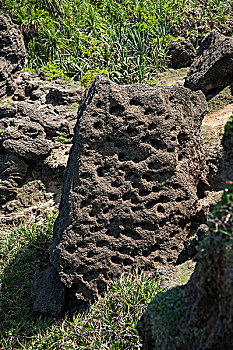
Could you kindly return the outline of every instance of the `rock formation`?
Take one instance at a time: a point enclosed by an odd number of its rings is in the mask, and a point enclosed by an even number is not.
[[[183,39],[176,41],[172,41],[167,50],[168,62],[169,66],[173,68],[179,68],[186,67],[190,66],[194,59],[196,55],[196,51],[194,47],[189,41]]]
[[[0,97],[6,94],[10,89],[11,81],[15,73],[22,69],[25,63],[26,57],[26,53],[22,34],[17,26],[13,24],[9,16],[5,14],[0,11]]]
[[[213,350],[232,349],[233,325],[233,222],[233,188],[232,184],[225,193],[222,200],[212,211],[210,223],[210,233],[201,244],[199,252],[196,257],[197,261],[195,271],[187,285],[183,287],[176,287],[164,293],[160,293],[153,299],[138,325],[139,330],[144,342],[142,350],[154,350],[158,349],[163,350],[187,350],[187,344],[191,344],[191,350]]]
[[[56,201],[59,202],[63,184],[63,175],[66,165],[71,145],[76,118],[77,109],[84,89],[78,84],[67,83],[59,81],[51,82],[41,79],[38,75],[24,72],[19,74],[11,83],[11,93],[2,97],[0,105],[0,156],[1,160],[0,173],[0,185],[1,189],[0,200],[0,215],[10,215],[9,208],[14,208],[13,204],[7,204],[9,201],[14,200],[21,186],[28,181],[41,180],[45,185],[48,192],[54,192],[57,196]]]
[[[233,82],[233,38],[224,36],[217,31],[213,31],[203,40],[201,44],[196,58],[192,64],[184,85],[194,91],[201,90],[205,93],[215,89],[220,89],[225,87]]]
[[[69,159],[59,216],[55,224],[53,242],[50,248],[50,259],[67,291],[66,295],[69,308],[85,306],[88,302],[101,294],[109,280],[118,276],[124,271],[129,271],[136,265],[141,268],[152,267],[156,262],[175,263],[184,250],[184,243],[190,233],[192,221],[198,221],[198,199],[202,197],[206,174],[205,158],[202,152],[202,141],[200,135],[201,122],[206,110],[205,98],[201,92],[196,93],[182,87],[164,88],[137,84],[129,86],[119,86],[98,75],[85,92],[84,98],[78,113],[78,123],[75,130],[74,142]],[[47,283],[45,278],[44,289]]]

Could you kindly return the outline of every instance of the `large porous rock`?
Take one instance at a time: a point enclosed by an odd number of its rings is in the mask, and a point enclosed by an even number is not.
[[[203,196],[203,188],[206,176],[205,159],[202,152],[202,141],[200,135],[201,122],[206,110],[205,96],[200,92],[196,93],[182,87],[162,88],[138,84],[129,86],[119,86],[98,75],[85,92],[84,98],[78,113],[78,122],[67,168],[59,216],[55,224],[53,242],[50,248],[50,258],[67,290],[68,308],[84,306],[103,291],[108,281],[118,276],[124,271],[130,271],[135,265],[141,268],[152,267],[156,263],[175,263],[184,248],[184,243],[190,231],[192,221],[197,221],[198,199]]]
[[[209,235],[205,238],[200,247],[199,253],[196,257],[197,263],[194,273],[186,286],[182,287],[174,288],[164,293],[160,293],[153,299],[138,325],[139,331],[143,338],[143,350],[163,350],[167,349],[180,350],[187,350],[187,344],[191,344],[191,349],[196,350],[213,350],[232,349],[233,325],[233,208],[233,187],[229,187],[220,203],[212,209]]]
[[[180,68],[190,66],[194,59],[196,55],[196,51],[194,47],[189,41],[182,39],[181,39],[177,41],[172,41],[169,46],[167,51],[168,61],[169,66],[173,68]]]
[[[14,74],[15,73],[23,68],[26,58],[26,53],[23,38],[18,26],[14,25],[11,20],[9,16],[5,14],[0,11],[0,97],[6,94],[7,90],[9,86],[9,82]]]
[[[217,31],[213,31],[203,40],[201,44],[196,58],[192,64],[184,85],[192,90],[201,90],[205,93],[215,89],[220,89],[224,87],[233,82],[233,38],[224,36]]]

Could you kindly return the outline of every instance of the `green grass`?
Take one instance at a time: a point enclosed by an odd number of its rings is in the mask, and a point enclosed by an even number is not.
[[[45,71],[50,78],[58,78],[67,79],[67,76],[84,83],[100,71],[114,81],[120,83],[149,82],[154,80],[158,72],[166,67],[166,49],[172,39],[181,36],[188,38],[197,46],[202,38],[211,30],[218,29],[224,33],[231,25],[233,2],[225,0],[96,0],[3,0],[3,11],[7,12],[21,27],[24,34],[29,60],[28,67],[37,71]],[[232,30],[228,34],[232,35]]]
[[[110,283],[103,297],[90,306],[90,310],[85,313],[75,315],[72,320],[67,317],[60,319],[55,319],[39,315],[33,312],[30,296],[30,286],[35,270],[43,270],[48,264],[48,247],[51,242],[53,225],[55,216],[47,214],[41,223],[30,225],[20,224],[20,226],[9,228],[0,233],[0,344],[0,350],[11,349],[84,349],[126,349],[131,350],[140,348],[141,342],[136,329],[137,322],[153,296],[160,291],[159,282],[156,276],[148,276],[135,270],[131,275],[122,275],[119,280]]]

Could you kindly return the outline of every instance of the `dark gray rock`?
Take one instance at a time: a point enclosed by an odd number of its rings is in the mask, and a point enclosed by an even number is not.
[[[233,326],[233,244],[232,236],[233,216],[232,197],[233,199],[233,187],[231,186],[225,194],[222,202],[212,209],[210,227],[209,233],[200,245],[198,255],[196,256],[197,264],[189,282],[182,287],[177,287],[169,290],[163,293],[159,293],[152,301],[138,324],[138,328],[143,340],[143,350],[163,350],[167,349],[178,350],[187,350],[187,344],[191,344],[191,350],[220,350],[225,349],[229,350],[232,348]]]
[[[172,41],[167,50],[168,62],[169,66],[173,68],[179,68],[186,67],[190,66],[194,59],[197,53],[194,47],[189,41],[182,39],[176,41]]]
[[[195,93],[182,87],[164,88],[137,84],[129,86],[119,86],[98,75],[87,89],[78,114],[78,123],[68,165],[59,216],[55,224],[53,243],[50,249],[50,261],[59,273],[61,280],[68,290],[69,307],[84,305],[101,294],[108,281],[118,276],[124,271],[130,271],[135,265],[142,268],[153,266],[155,262],[168,263],[175,263],[184,248],[184,243],[190,228],[190,221],[195,221],[199,197],[206,175],[205,157],[203,156],[200,130],[202,119],[206,111],[205,97],[201,92]]]
[[[39,312],[45,314],[56,316],[60,314],[62,310],[64,302],[65,293],[65,289],[63,284],[60,280],[59,275],[56,270],[52,267],[48,267],[45,271],[41,272],[36,271],[34,278],[32,282],[31,297],[33,302],[33,306],[34,310]]]
[[[10,124],[4,131],[2,137],[2,146],[6,152],[19,156],[27,160],[37,160],[42,159],[49,155],[51,149],[51,145],[49,141],[44,137],[46,136],[42,127],[39,123],[32,122],[26,118],[20,120],[16,119],[11,119]]]
[[[8,88],[9,88],[12,77],[15,73],[22,69],[25,63],[26,57],[26,53],[23,38],[18,26],[14,25],[11,20],[9,16],[5,14],[0,11],[0,97],[6,94]]]
[[[201,90],[205,93],[215,89],[220,89],[225,87],[233,82],[233,38],[225,36],[216,31],[213,31],[203,40],[201,44],[196,58],[192,64],[184,85],[194,91]]]
[[[24,161],[24,160],[20,158],[13,155],[7,154],[0,154],[0,208],[8,200],[16,197],[18,187],[22,184],[27,173],[28,167]]]

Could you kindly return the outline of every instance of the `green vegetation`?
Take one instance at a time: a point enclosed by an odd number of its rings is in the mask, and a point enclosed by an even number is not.
[[[74,138],[67,138],[63,132],[59,132],[58,130],[57,135],[54,139],[54,141],[57,141],[62,143],[63,144],[72,144],[72,139]]]
[[[232,1],[220,0],[100,0],[2,0],[3,11],[7,12],[22,28],[24,34],[29,60],[28,67],[33,70],[46,72],[50,77],[57,76],[62,79],[68,76],[85,83],[88,78],[98,72],[102,72],[115,82],[122,83],[145,82],[153,81],[159,70],[166,68],[166,49],[172,38],[180,36],[189,38],[196,46],[207,32],[218,27],[224,33],[231,25],[233,5]]]
[[[27,350],[42,349],[94,349],[124,349],[133,350],[140,349],[141,342],[136,329],[137,322],[153,296],[160,291],[157,276],[148,276],[135,270],[131,275],[123,275],[119,280],[110,283],[102,299],[90,306],[89,312],[76,315],[72,320],[67,318],[62,320],[43,317],[34,313],[30,299],[30,286],[35,270],[45,269],[49,261],[48,254],[48,247],[51,242],[53,224],[56,216],[44,213],[44,220],[37,224],[31,225],[22,224],[0,233],[0,342],[0,349],[23,349]]]
[[[211,113],[212,113],[219,110],[220,109],[229,104],[232,103],[233,95],[233,84],[230,85],[223,89],[219,92],[217,92],[214,94],[207,97],[208,108],[208,112]]]

